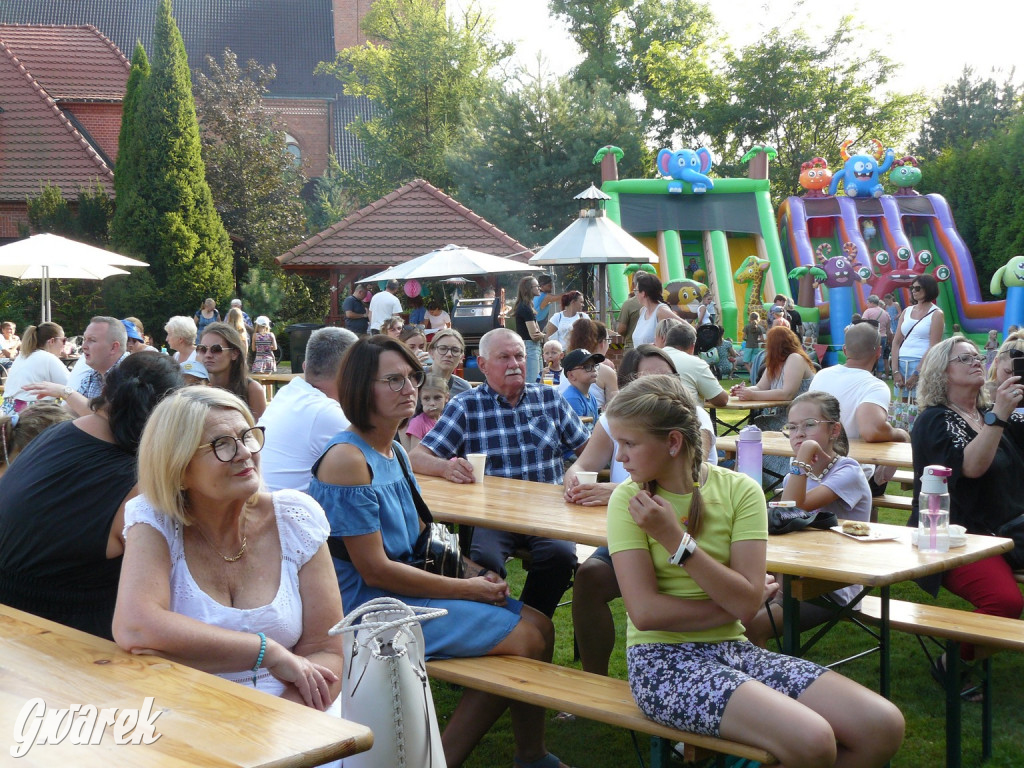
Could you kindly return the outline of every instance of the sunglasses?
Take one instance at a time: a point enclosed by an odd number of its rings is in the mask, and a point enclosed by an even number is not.
[[[200,354],[205,355],[208,351],[214,355],[218,355],[231,348],[223,346],[219,344],[215,344],[210,346],[202,345],[196,345],[196,351]]]
[[[913,292],[922,291],[923,287],[919,285],[912,285],[910,290]]]

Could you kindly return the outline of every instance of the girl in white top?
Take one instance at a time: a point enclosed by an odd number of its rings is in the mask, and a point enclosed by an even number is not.
[[[10,368],[4,391],[3,412],[9,414],[18,412],[37,399],[36,395],[24,391],[25,386],[39,382],[53,382],[65,386],[68,379],[68,369],[60,362],[59,355],[63,350],[65,337],[62,327],[52,322],[45,322],[37,326],[29,326],[24,333],[21,352]]]
[[[678,317],[672,309],[662,301],[663,293],[663,286],[658,278],[648,273],[638,273],[634,279],[636,296],[641,304],[641,311],[632,336],[633,347],[643,344],[654,344],[655,330],[658,321],[669,318]]]
[[[714,302],[712,294],[709,291],[703,298],[702,302],[698,308],[697,315],[698,325],[715,325],[717,318],[717,308]]]
[[[559,341],[564,349],[569,349],[569,336],[573,326],[579,319],[588,317],[582,310],[584,302],[583,295],[578,291],[569,291],[561,297],[562,311],[550,317],[544,331],[549,339]]]

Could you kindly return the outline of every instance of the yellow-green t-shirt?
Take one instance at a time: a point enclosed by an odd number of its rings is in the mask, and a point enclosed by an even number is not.
[[[700,548],[717,561],[729,566],[731,545],[735,541],[750,540],[767,540],[767,514],[765,496],[757,483],[745,475],[710,465],[708,479],[701,489],[705,509],[698,538]],[[686,569],[669,563],[668,558],[673,555],[637,526],[628,511],[629,500],[641,490],[635,482],[623,482],[615,489],[609,501],[607,531],[610,553],[641,549],[650,552],[660,593],[696,600],[707,600],[707,595],[689,575]],[[738,620],[713,628],[683,633],[653,630],[639,631],[627,617],[627,646],[651,643],[717,642],[743,639],[743,626]],[[693,494],[678,495],[659,489],[657,495],[671,503],[681,520],[687,517]]]

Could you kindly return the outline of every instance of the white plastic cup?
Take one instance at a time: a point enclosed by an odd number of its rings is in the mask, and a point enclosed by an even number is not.
[[[579,484],[584,485],[597,483],[598,473],[594,471],[578,471],[575,476]]]
[[[480,483],[485,475],[487,454],[481,453],[469,453],[466,457],[473,467],[474,481]]]

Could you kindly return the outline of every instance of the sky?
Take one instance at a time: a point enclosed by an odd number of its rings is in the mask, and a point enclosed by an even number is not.
[[[994,66],[1005,73],[996,77],[1000,82],[1014,66],[1018,83],[1024,76],[1024,48],[1019,39],[1019,25],[1008,16],[1006,0],[974,0],[969,6],[973,12],[959,17],[952,11],[959,6],[927,0],[852,0],[843,4],[818,0],[708,0],[711,7],[734,48],[755,42],[763,32],[780,23],[786,28],[801,26],[809,32],[818,29],[831,31],[842,14],[852,14],[877,33],[864,43],[865,47],[880,49],[891,59],[902,64],[900,75],[892,81],[895,89],[905,91],[921,89],[929,95],[937,95],[945,84],[955,81],[966,63],[974,68],[975,74],[987,77]],[[549,17],[548,0],[475,0],[495,17],[497,37],[517,43],[517,60],[528,69],[536,72],[538,52],[543,56],[546,70],[559,75],[578,62],[579,53],[562,24]],[[450,12],[468,4],[471,0],[447,0]]]

